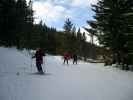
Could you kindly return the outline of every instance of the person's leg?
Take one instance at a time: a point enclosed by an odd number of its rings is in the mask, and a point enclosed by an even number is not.
[[[68,59],[66,60],[67,62],[68,65]]]
[[[77,58],[75,62],[76,62],[77,65]]]
[[[39,73],[40,68],[39,70],[39,63],[36,63],[37,70]]]
[[[40,72],[43,73],[42,64],[40,64]]]
[[[77,64],[77,62],[75,58],[73,61],[73,64]]]
[[[73,59],[73,63],[74,65],[74,61]]]
[[[64,60],[64,65],[65,63],[65,58]]]
[[[43,73],[42,65],[39,63],[38,66],[40,74],[41,73]]]

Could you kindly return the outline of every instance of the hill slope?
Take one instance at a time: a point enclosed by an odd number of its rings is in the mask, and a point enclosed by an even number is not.
[[[78,65],[73,65],[70,61],[70,65],[66,65],[62,64],[63,62],[60,56],[48,56],[44,57],[45,63],[43,67],[46,71],[46,75],[38,75],[34,74],[36,71],[35,63],[34,60],[30,59],[30,56],[26,55],[26,54],[16,50],[15,48],[6,48],[0,47],[0,100],[132,100],[133,98],[133,74],[132,72],[128,72],[122,71],[118,69],[109,67],[104,67],[103,64],[93,64],[81,62],[78,63]]]

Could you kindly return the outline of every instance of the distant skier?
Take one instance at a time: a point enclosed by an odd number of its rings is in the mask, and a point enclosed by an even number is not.
[[[77,55],[75,54],[73,54],[73,64],[76,63],[77,65]]]
[[[65,52],[63,56],[64,56],[64,65],[66,61],[68,65],[68,61],[70,58],[70,54],[67,52]]]
[[[44,73],[42,68],[43,60],[43,56],[45,56],[45,55],[42,49],[40,48],[37,49],[35,55],[31,58],[36,58],[36,66],[39,73],[42,74]]]

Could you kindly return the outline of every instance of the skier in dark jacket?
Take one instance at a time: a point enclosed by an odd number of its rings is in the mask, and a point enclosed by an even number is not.
[[[77,65],[77,55],[75,54],[73,54],[73,64],[76,63]]]
[[[36,58],[36,66],[39,73],[43,74],[44,73],[42,68],[43,60],[43,56],[45,56],[45,55],[42,49],[40,48],[39,47],[36,51],[35,56],[34,54],[33,58]]]

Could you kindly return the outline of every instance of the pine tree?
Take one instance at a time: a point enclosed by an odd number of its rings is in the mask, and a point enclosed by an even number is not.
[[[2,45],[2,42],[3,38],[2,40],[3,36],[3,31],[2,27],[3,23],[3,9],[4,3],[3,5],[3,0],[1,0],[0,3],[0,45]]]
[[[23,45],[27,48],[29,48],[31,44],[31,35],[33,23],[33,16],[32,3],[33,2],[29,1],[28,6],[26,0],[17,0],[16,5],[16,19],[17,25],[16,23],[17,35],[17,39],[16,37],[17,43],[17,47],[20,47],[20,45]]]
[[[73,54],[77,54],[78,52],[77,37],[76,34],[76,27],[74,26],[73,25],[70,37],[70,41],[71,45],[70,43],[71,47],[71,53]]]
[[[66,20],[64,26],[63,26],[65,34],[66,33],[71,33],[73,25],[69,18],[67,19]]]
[[[0,3],[1,9],[0,7],[0,11],[1,15],[0,16],[1,20],[0,18],[1,23],[0,21],[1,27],[0,26],[1,34],[0,32],[1,37],[1,41],[3,45],[4,44],[8,46],[10,46],[14,44],[14,40],[13,42],[15,36],[14,32],[15,33],[14,25],[15,27],[15,21],[14,23],[15,17],[15,0],[8,0],[4,1],[6,0],[1,0]]]
[[[90,28],[85,28],[87,27],[83,28],[88,32],[89,37],[90,35],[91,41],[92,46],[94,43],[94,37],[98,37],[96,28],[96,24],[95,21],[87,21],[87,25],[88,24]]]
[[[72,44],[71,46],[72,39],[71,41],[72,35],[72,29],[73,25],[71,21],[69,20],[71,19],[66,19],[66,20],[63,27],[64,28],[65,38],[65,42],[64,40],[65,44],[64,42],[65,46],[65,49],[64,47],[65,51],[70,52],[72,52]]]
[[[93,10],[95,11],[96,15],[94,18],[96,19],[97,27],[96,29],[100,32],[102,33],[100,38],[100,43],[106,47],[109,47],[113,52],[113,54],[116,53],[118,54],[119,52],[124,53],[122,52],[128,53],[128,49],[127,47],[129,35],[128,34],[130,29],[130,33],[132,33],[133,32],[131,28],[132,24],[133,25],[131,16],[128,15],[129,13],[132,14],[133,1],[131,0],[101,0],[96,4],[98,5],[93,5]],[[128,46],[130,47],[129,44]]]
[[[96,52],[95,48],[94,44],[95,46],[94,41],[94,37],[99,37],[97,33],[96,26],[96,22],[94,21],[87,21],[87,25],[88,24],[90,28],[84,28],[88,33],[88,34],[90,37],[91,42],[90,40],[91,45],[90,52],[90,57],[93,59],[97,58],[96,57]]]
[[[1,0],[0,3],[0,36],[1,44],[8,46],[17,46],[19,49],[20,45],[24,45],[23,46],[27,44],[28,42],[25,41],[30,40],[30,39],[26,37],[31,37],[27,34],[32,31],[30,30],[33,28],[29,27],[33,24],[33,14],[32,9],[29,9],[28,4],[27,6],[26,0]],[[31,17],[32,17],[32,22],[31,19],[28,18]],[[32,15],[31,13],[32,11]]]
[[[81,57],[82,55],[82,35],[80,31],[80,27],[77,32],[77,41],[78,49],[78,53]]]

